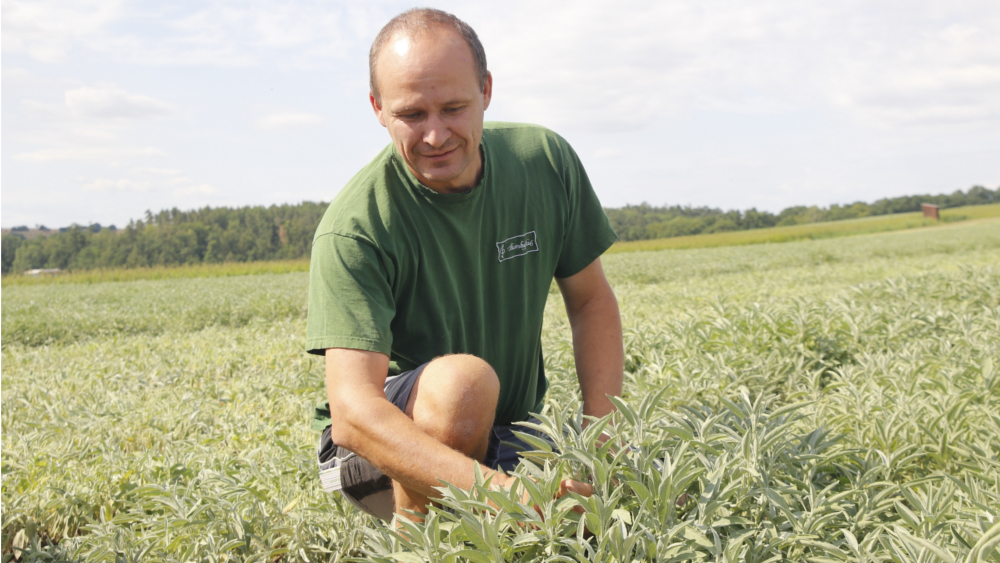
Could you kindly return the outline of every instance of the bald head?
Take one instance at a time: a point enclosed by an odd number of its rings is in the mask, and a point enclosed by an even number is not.
[[[391,43],[399,56],[407,56],[405,50],[414,44],[412,40],[423,34],[444,31],[451,31],[461,38],[469,49],[480,91],[485,87],[488,73],[485,52],[475,32],[470,26],[453,15],[443,11],[429,8],[414,8],[396,16],[385,25],[377,36],[371,47],[369,59],[370,85],[371,94],[377,102],[381,104],[381,94],[378,83],[377,68],[383,49]]]

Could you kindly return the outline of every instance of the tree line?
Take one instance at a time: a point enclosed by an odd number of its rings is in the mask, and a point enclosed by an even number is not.
[[[923,203],[935,204],[943,208],[1000,203],[1000,186],[995,191],[978,185],[965,192],[958,190],[950,194],[930,195],[915,195],[881,199],[873,203],[857,202],[845,205],[834,204],[829,207],[805,206],[789,207],[776,214],[754,208],[744,211],[724,211],[716,208],[683,206],[653,207],[646,203],[605,210],[621,240],[645,240],[699,234],[753,229],[850,219],[907,212],[920,211]]]
[[[143,219],[131,221],[125,228],[75,225],[28,239],[21,234],[27,227],[16,227],[2,237],[2,274],[38,268],[54,268],[74,270],[287,259],[308,257],[314,232],[328,203],[305,202],[296,205],[280,205],[233,208],[205,208],[187,211],[175,208],[154,214],[148,211]],[[790,207],[777,214],[754,209],[726,211],[709,207],[633,205],[604,209],[621,240],[629,241],[820,222],[906,212],[919,211],[922,203],[933,203],[943,208],[1000,203],[1000,188],[993,190],[976,185],[965,192],[958,190],[951,194],[906,196],[881,199],[871,204],[862,202],[826,207]]]
[[[131,221],[125,228],[103,228],[99,225],[75,226],[26,240],[16,232],[3,235],[2,246],[3,274],[38,268],[54,268],[74,270],[229,262],[240,262],[297,258],[308,256],[314,232],[328,204],[305,202],[297,205],[273,205],[269,207],[211,208],[183,211],[176,208],[154,214],[148,211],[144,219]]]

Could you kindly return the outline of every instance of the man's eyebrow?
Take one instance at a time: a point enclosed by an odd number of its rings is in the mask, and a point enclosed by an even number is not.
[[[409,107],[403,107],[405,108],[394,109],[390,110],[393,115],[399,115],[419,112],[423,110],[417,108]]]

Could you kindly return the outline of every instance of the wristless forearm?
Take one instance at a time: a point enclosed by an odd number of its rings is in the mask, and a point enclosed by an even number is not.
[[[624,358],[621,323],[617,303],[612,297],[589,303],[571,318],[575,361],[583,399],[584,415],[601,417],[614,410],[613,404],[608,400],[607,395],[619,396],[622,390]]]

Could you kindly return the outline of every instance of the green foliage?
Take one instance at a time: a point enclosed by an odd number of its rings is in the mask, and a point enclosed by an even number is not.
[[[183,212],[176,209],[162,211],[155,215],[147,211],[145,219],[133,222],[123,229],[73,226],[61,232],[24,241],[9,260],[6,244],[4,248],[4,264],[11,263],[10,271],[17,272],[35,268],[54,268],[76,270],[100,268],[143,267],[304,258],[308,256],[314,232],[326,208],[322,203],[304,202],[298,205],[236,208],[206,208]]]
[[[16,252],[19,247],[23,244],[24,240],[22,236],[15,234],[8,234],[6,233],[2,235],[2,273],[5,275],[11,272]]]
[[[781,226],[790,226],[920,211],[922,203],[931,203],[946,208],[1000,203],[1000,188],[993,190],[979,186],[975,186],[964,192],[957,190],[953,194],[929,195],[916,195],[881,199],[871,204],[859,202],[842,206],[835,204],[828,208],[797,206],[788,208],[777,214],[751,209],[741,212],[702,207],[694,208],[687,206],[654,207],[647,204],[605,210],[621,241],[647,240],[710,233],[747,230]]]
[[[322,362],[303,354],[306,274],[111,283],[11,286],[3,291],[3,554],[24,560],[153,561],[305,561],[327,560],[424,561],[1000,561],[1000,282],[1000,231],[993,222],[929,230],[785,244],[618,254],[603,259],[623,312],[627,366],[625,393],[616,416],[583,426],[567,319],[557,298],[547,305],[543,341],[551,386],[538,427],[547,437],[517,470],[540,512],[480,482],[472,492],[450,488],[425,522],[396,529],[372,522],[336,496],[322,493],[315,472],[308,412],[323,392]],[[597,495],[550,500],[562,477],[594,482]],[[613,437],[603,445],[597,439],[603,429]]]

